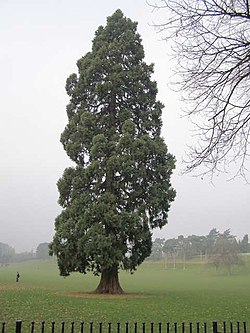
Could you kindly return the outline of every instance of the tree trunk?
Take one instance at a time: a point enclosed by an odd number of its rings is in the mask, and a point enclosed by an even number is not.
[[[117,268],[112,268],[114,269],[106,270],[102,271],[101,276],[101,278],[98,286],[95,291],[95,292],[101,294],[123,294],[124,292],[120,285],[118,276],[118,272]]]

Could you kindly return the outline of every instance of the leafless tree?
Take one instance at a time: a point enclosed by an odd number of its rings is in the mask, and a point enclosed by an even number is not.
[[[227,170],[229,165],[233,163],[237,165],[236,175],[242,175],[247,179],[247,161],[249,157],[250,113],[250,6],[248,0],[155,0],[158,2],[150,4],[153,8],[166,11],[166,21],[157,25],[158,30],[162,33],[162,37],[170,41],[174,52],[174,56],[177,61],[176,72],[179,78],[177,83],[187,104],[187,114],[197,126],[198,139],[195,146],[191,147],[186,170],[188,172],[193,170],[200,166],[204,166],[202,173],[215,173]]]

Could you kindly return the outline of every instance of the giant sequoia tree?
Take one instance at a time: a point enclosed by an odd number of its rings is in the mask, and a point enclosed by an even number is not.
[[[93,40],[92,51],[88,53],[77,62],[78,74],[72,74],[67,80],[66,89],[71,101],[67,107],[68,123],[61,137],[61,141],[66,152],[76,165],[65,170],[63,176],[58,182],[59,202],[64,209],[55,221],[55,235],[50,247],[50,252],[56,254],[61,275],[66,276],[75,271],[83,273],[90,271],[101,277],[96,293],[123,293],[118,278],[119,269],[134,271],[151,252],[151,230],[156,227],[162,227],[167,223],[168,211],[176,194],[170,183],[170,177],[175,164],[174,157],[168,153],[167,147],[160,134],[162,124],[161,117],[163,105],[156,100],[157,88],[156,83],[150,79],[154,65],[148,65],[143,61],[144,52],[140,37],[136,30],[137,24],[124,17],[122,11],[118,10],[107,19],[107,26],[99,27]]]

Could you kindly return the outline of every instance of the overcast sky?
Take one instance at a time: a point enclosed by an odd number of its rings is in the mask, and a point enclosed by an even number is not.
[[[168,225],[162,230],[154,232],[154,237],[171,238],[180,235],[206,235],[214,227],[221,231],[230,228],[232,233],[240,237],[249,232],[250,203],[250,187],[241,179],[228,182],[225,175],[215,178],[213,186],[209,179],[196,178],[191,175],[181,175],[180,171],[183,167],[181,161],[186,149],[186,143],[192,141],[188,121],[180,118],[181,110],[180,96],[168,89],[170,71],[173,64],[168,57],[168,46],[154,30],[152,23],[161,21],[166,13],[157,11],[153,12],[144,0],[95,0],[91,1],[77,0],[0,0],[0,43],[1,47],[0,58],[0,159],[0,242],[6,243],[15,248],[17,252],[35,250],[39,243],[51,241],[54,233],[54,220],[62,208],[57,204],[58,196],[56,183],[65,168],[71,164],[59,141],[60,135],[67,123],[66,108],[68,97],[65,91],[66,78],[76,70],[76,61],[90,50],[93,37],[99,25],[106,25],[106,18],[119,8],[134,21],[138,21],[138,31],[142,37],[147,63],[155,62],[155,71],[154,78],[158,83],[159,92],[158,99],[165,104],[162,133],[171,152],[175,155],[178,161],[176,170],[172,178],[173,185],[177,192],[177,197],[171,208]]]

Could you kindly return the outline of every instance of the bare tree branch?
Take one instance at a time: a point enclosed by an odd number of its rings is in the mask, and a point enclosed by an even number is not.
[[[190,149],[186,172],[192,171],[201,165],[206,167],[205,173],[225,172],[230,164],[238,164],[237,175],[247,176],[246,164],[249,157],[250,99],[250,8],[248,0],[159,0],[150,4],[154,9],[166,11],[166,21],[155,26],[165,39],[170,41],[175,58],[177,62],[176,71],[178,88],[182,93],[187,106],[185,114],[198,123],[197,129],[198,137],[197,144]]]

